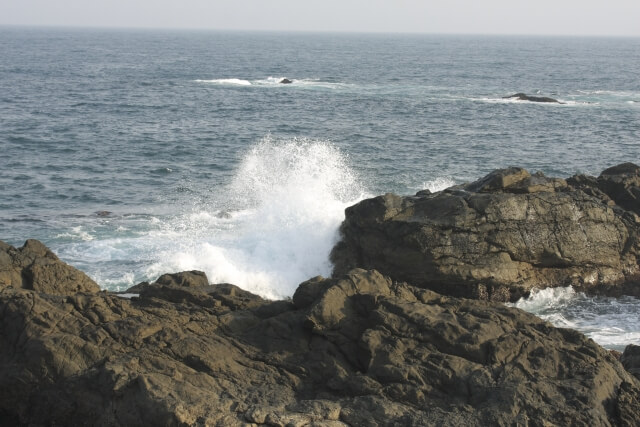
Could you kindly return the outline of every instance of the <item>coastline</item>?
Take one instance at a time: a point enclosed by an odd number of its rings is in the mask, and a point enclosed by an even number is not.
[[[640,347],[630,344],[620,356],[604,349],[577,331],[555,327],[524,311],[502,304],[513,297],[497,272],[491,281],[471,273],[465,297],[446,295],[428,289],[429,282],[405,281],[415,269],[390,269],[388,245],[376,243],[375,236],[402,237],[406,252],[414,241],[422,242],[421,251],[441,247],[439,239],[403,239],[417,222],[421,231],[434,222],[456,240],[459,261],[472,246],[450,233],[467,233],[456,209],[429,209],[434,199],[439,207],[459,206],[460,198],[483,212],[501,212],[498,230],[514,230],[512,221],[532,221],[532,217],[513,217],[522,198],[535,198],[555,207],[547,211],[557,232],[552,239],[547,231],[540,235],[562,248],[576,217],[560,215],[563,200],[597,225],[615,224],[600,234],[583,233],[587,238],[605,238],[610,230],[626,233],[617,258],[597,256],[604,272],[616,267],[602,262],[621,262],[623,276],[598,275],[599,283],[581,282],[589,291],[623,293],[634,290],[635,271],[632,264],[639,231],[636,199],[640,168],[629,163],[605,170],[600,177],[549,178],[514,168],[495,172],[471,184],[405,198],[386,194],[348,209],[342,232],[343,239],[353,239],[354,223],[393,229],[393,233],[358,228],[360,241],[370,245],[356,248],[354,241],[342,241],[331,254],[336,268],[333,278],[314,277],[299,285],[291,300],[268,301],[230,284],[210,285],[205,274],[197,271],[166,274],[153,283],[142,283],[120,295],[101,290],[90,278],[62,261],[40,242],[29,239],[21,249],[0,243],[0,421],[13,424],[118,425],[242,425],[249,424],[345,426],[399,423],[405,425],[542,425],[633,425],[640,410]],[[578,278],[591,277],[594,261],[566,265],[572,252],[565,248],[554,253],[553,263],[523,263],[522,268],[567,269]],[[430,276],[436,256],[430,262],[417,264]],[[486,235],[495,236],[490,221],[481,221]],[[416,262],[416,256],[404,252],[398,259]],[[352,215],[365,212],[372,218],[363,222]],[[434,286],[446,290],[441,273]],[[503,266],[490,260],[476,267]],[[510,210],[491,209],[494,204],[511,206]],[[513,289],[532,290],[525,281]],[[473,241],[483,242],[479,229]],[[535,227],[547,220],[536,216]],[[584,220],[578,221],[586,230],[590,225]],[[461,292],[455,285],[449,294]],[[582,257],[595,254],[581,250]]]

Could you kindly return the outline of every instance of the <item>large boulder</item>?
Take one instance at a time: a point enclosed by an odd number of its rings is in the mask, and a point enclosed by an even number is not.
[[[334,248],[331,255],[337,276],[355,268],[376,269],[397,279],[452,295],[504,301],[516,299],[529,293],[532,288],[572,285],[582,290],[640,294],[640,287],[636,286],[640,269],[638,260],[640,225],[636,195],[640,194],[638,170],[627,165],[604,173],[600,178],[579,176],[568,180],[546,177],[539,173],[532,175],[524,169],[514,168],[498,170],[471,184],[457,186],[435,193],[420,192],[415,196],[404,197],[389,194],[366,200],[346,209],[346,217],[340,229],[342,239]]]
[[[139,298],[126,299],[107,293],[56,296],[10,287],[0,292],[0,425],[245,425],[249,424],[338,426],[355,425],[457,426],[514,425],[631,425],[640,410],[640,385],[611,354],[577,332],[557,328],[525,312],[496,303],[458,299],[394,281],[375,271],[356,270],[336,279],[314,278],[300,285],[291,301],[268,301],[240,292],[232,285],[191,287],[157,284],[144,289]],[[194,295],[177,299],[171,292],[152,292],[164,288]]]
[[[84,273],[67,264],[62,261],[42,243],[36,240],[30,239],[19,249],[0,241],[0,289],[4,287],[10,287],[29,289],[44,293],[66,295],[78,292],[100,292],[100,287]]]

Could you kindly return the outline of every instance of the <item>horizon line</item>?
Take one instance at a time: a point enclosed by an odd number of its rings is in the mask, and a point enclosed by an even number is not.
[[[610,34],[579,34],[557,33],[504,33],[450,32],[396,31],[354,30],[311,30],[289,29],[251,29],[229,28],[187,27],[165,27],[102,25],[93,26],[74,24],[14,24],[0,23],[0,28],[46,29],[57,30],[104,30],[145,31],[224,32],[249,33],[277,33],[300,34],[318,34],[367,35],[388,35],[409,36],[413,35],[436,36],[470,36],[511,37],[546,37],[589,38],[640,38],[640,34],[636,35]]]

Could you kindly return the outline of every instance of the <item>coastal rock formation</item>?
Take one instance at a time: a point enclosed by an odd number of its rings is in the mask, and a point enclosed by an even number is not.
[[[332,426],[397,425],[409,426],[562,425],[631,425],[640,411],[640,384],[610,353],[575,331],[558,329],[526,312],[493,303],[448,297],[387,278],[376,271],[355,270],[336,279],[314,278],[300,285],[291,301],[267,301],[231,285],[185,286],[177,281],[144,285],[139,298],[125,299],[105,292],[52,295],[14,287],[0,288],[0,425],[213,425]]]
[[[184,272],[163,274],[155,281],[153,285],[147,282],[142,282],[126,290],[125,293],[140,293],[152,287],[157,288],[162,285],[177,287],[187,287],[196,288],[209,285],[208,279],[205,273],[201,271],[194,270]]]
[[[640,166],[630,163],[625,163],[609,168],[603,171],[598,178],[582,175],[578,175],[568,179],[570,184],[598,197],[606,201],[612,205],[617,205],[640,216]]]
[[[284,78],[278,83],[285,84],[289,84],[293,83],[293,81],[289,79],[285,78]]]
[[[529,96],[524,93],[518,93],[508,96],[502,98],[504,99],[515,99],[528,101],[532,102],[551,103],[556,103],[563,104],[563,103],[554,98],[546,97]]]
[[[0,241],[0,289],[7,287],[23,288],[51,294],[66,294],[76,292],[96,292],[100,290],[99,286],[84,273],[59,260],[57,256],[40,242],[36,240],[27,240],[23,246],[19,249]]]
[[[342,240],[333,249],[331,258],[335,266],[334,274],[341,275],[353,268],[376,269],[394,278],[450,295],[501,301],[512,301],[529,293],[532,288],[572,285],[581,290],[640,295],[638,284],[640,219],[639,214],[640,179],[638,166],[626,164],[606,170],[599,178],[580,175],[567,180],[547,177],[539,173],[532,175],[524,169],[512,168],[498,170],[473,183],[453,187],[437,193],[420,192],[415,196],[403,197],[392,194],[372,198],[346,209],[346,217],[341,227]]]

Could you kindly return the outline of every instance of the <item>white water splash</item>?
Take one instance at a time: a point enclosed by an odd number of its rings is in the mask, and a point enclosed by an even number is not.
[[[637,315],[640,311],[640,299],[632,297],[612,298],[607,297],[589,296],[576,291],[571,287],[559,287],[540,290],[534,290],[528,298],[522,298],[517,302],[509,305],[528,311],[559,327],[576,329],[606,348],[621,350],[628,344],[640,345],[640,319]]]
[[[173,241],[172,245],[156,254],[157,261],[147,268],[146,275],[153,277],[165,272],[197,269],[205,271],[211,283],[228,282],[268,298],[281,298],[291,296],[300,282],[317,275],[329,275],[332,267],[327,256],[337,239],[338,228],[344,218],[344,209],[365,196],[359,181],[350,168],[346,156],[329,142],[300,139],[278,140],[268,137],[257,144],[246,154],[226,195],[225,211],[203,211],[185,215],[164,227],[156,240]]]
[[[441,191],[452,186],[456,185],[456,181],[451,178],[447,177],[439,177],[434,179],[426,181],[422,184],[422,190],[427,189],[432,192],[436,192]]]

